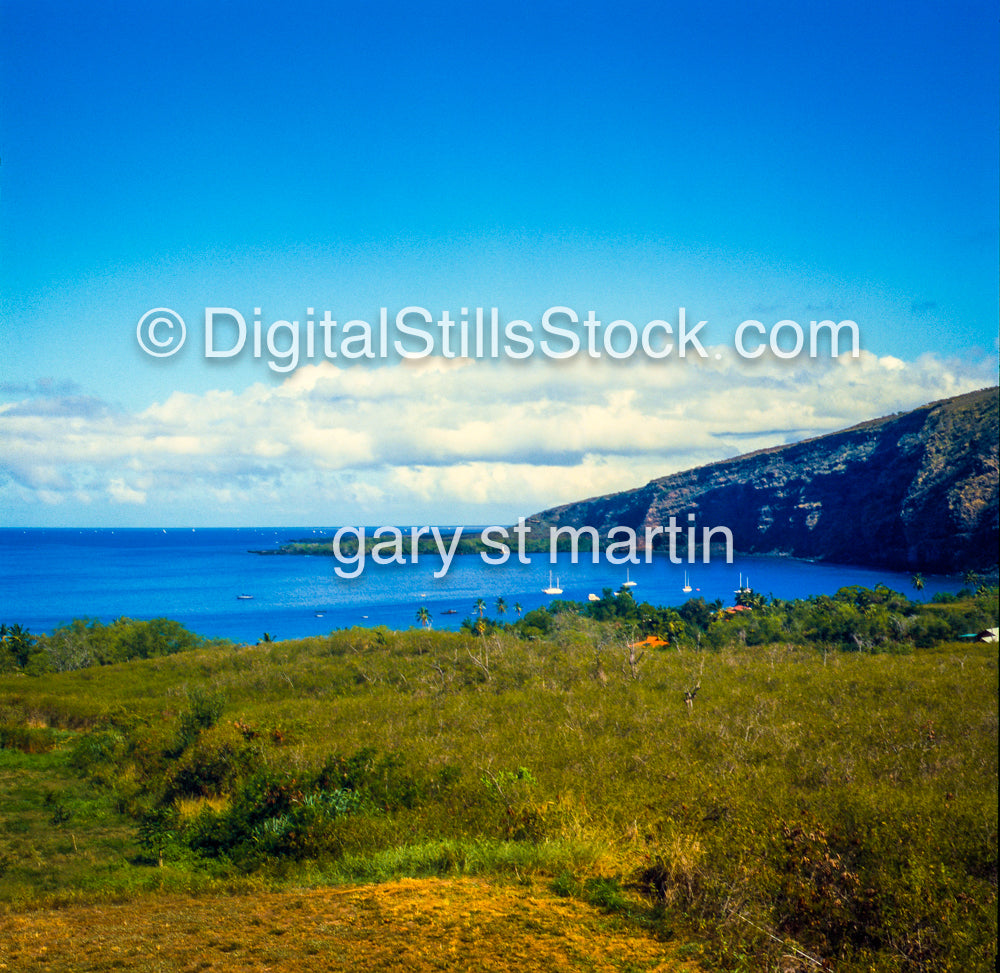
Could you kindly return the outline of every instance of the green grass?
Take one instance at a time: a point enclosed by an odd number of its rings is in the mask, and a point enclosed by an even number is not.
[[[17,902],[68,890],[101,887],[128,868],[126,859],[134,853],[134,825],[114,812],[109,796],[95,790],[68,767],[68,749],[61,747],[45,754],[27,754],[11,749],[0,749],[0,899]],[[61,743],[70,735],[63,733]]]
[[[0,677],[0,725],[56,729],[50,753],[0,749],[0,898],[20,906],[61,896],[122,895],[159,887],[198,890],[385,880],[403,875],[538,875],[561,891],[610,909],[689,930],[722,968],[771,969],[789,943],[844,970],[992,969],[996,945],[997,835],[997,654],[995,646],[949,643],[901,654],[829,652],[789,645],[652,650],[633,668],[623,634],[609,626],[567,614],[549,639],[356,629],[301,641],[209,649],[73,672]],[[224,854],[197,854],[191,836],[207,827],[252,828],[232,809],[257,807],[258,837]],[[139,843],[139,821],[155,808],[183,809],[156,848]],[[343,804],[344,813],[302,806],[333,799],[339,787],[358,788],[365,800]],[[344,775],[316,782],[331,754]],[[291,801],[272,813],[260,809],[279,793]],[[272,790],[246,790],[255,772]],[[682,694],[697,683],[701,688],[689,710]]]

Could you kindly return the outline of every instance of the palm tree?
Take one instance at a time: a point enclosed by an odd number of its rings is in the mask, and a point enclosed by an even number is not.
[[[8,649],[19,667],[24,669],[36,640],[21,624],[16,623],[11,626],[4,625],[0,626],[0,640]]]
[[[482,598],[478,598],[475,603],[474,608],[480,617],[481,618],[485,611],[485,603]]]
[[[430,613],[426,606],[421,606],[418,610],[416,614],[417,619],[424,628],[429,628],[431,624],[431,618]]]
[[[522,615],[523,609],[520,602],[515,602],[514,609],[519,619]]]
[[[496,609],[499,616],[502,616],[506,613],[507,609],[506,603],[503,597],[498,597],[496,601]]]
[[[912,584],[914,588],[918,591],[923,591],[925,583],[921,573],[919,572],[913,575]]]

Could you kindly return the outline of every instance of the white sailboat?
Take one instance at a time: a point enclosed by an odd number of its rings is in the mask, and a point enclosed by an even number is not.
[[[559,586],[559,580],[557,576],[555,584],[553,586],[552,573],[550,569],[549,586],[545,589],[543,589],[543,593],[550,595],[554,595],[563,593],[563,590]]]
[[[623,584],[623,588],[630,588],[636,586],[637,582],[630,580],[629,570],[627,566],[627,580]]]
[[[682,591],[686,593],[692,591],[692,587],[690,586],[687,572],[685,572],[685,582]]]

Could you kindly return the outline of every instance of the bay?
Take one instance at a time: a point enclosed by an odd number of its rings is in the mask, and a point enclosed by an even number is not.
[[[0,529],[0,622],[21,624],[35,635],[80,617],[109,622],[121,616],[139,619],[169,617],[202,636],[256,643],[266,631],[275,639],[306,637],[357,625],[403,629],[418,625],[416,614],[421,605],[428,607],[435,629],[457,629],[464,618],[475,616],[476,599],[483,599],[488,617],[497,618],[496,600],[502,596],[507,606],[506,620],[514,621],[516,603],[526,612],[553,600],[541,590],[549,586],[549,571],[564,591],[559,598],[581,601],[632,580],[637,601],[677,607],[693,596],[733,604],[736,589],[743,583],[763,594],[788,599],[835,593],[841,586],[885,584],[915,599],[928,600],[937,592],[956,592],[963,586],[960,578],[927,575],[923,592],[914,591],[910,573],[763,556],[737,557],[731,565],[714,556],[710,563],[674,564],[658,553],[650,564],[620,566],[582,554],[575,565],[565,552],[552,564],[547,553],[529,555],[530,564],[519,564],[515,552],[505,565],[487,565],[479,555],[456,556],[444,577],[433,577],[442,567],[441,557],[421,554],[416,563],[377,565],[369,558],[358,579],[341,579],[333,572],[339,562],[331,556],[263,556],[250,551],[275,550],[290,540],[330,536],[331,527],[285,528],[135,529]],[[479,528],[467,528],[465,536],[478,535]],[[684,592],[685,574],[692,590]]]

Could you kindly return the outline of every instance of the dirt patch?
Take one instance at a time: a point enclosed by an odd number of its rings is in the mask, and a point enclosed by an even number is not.
[[[0,971],[104,971],[108,970],[177,971],[338,971],[617,971],[658,971],[662,973],[694,973],[702,967],[678,955],[683,949],[581,903],[546,892],[464,878],[460,880],[404,880],[387,884],[286,893],[198,898],[171,896],[144,897],[127,904],[78,906],[0,917]]]

